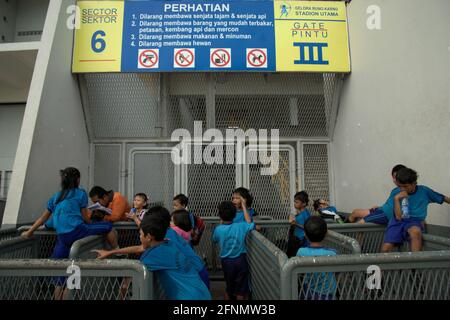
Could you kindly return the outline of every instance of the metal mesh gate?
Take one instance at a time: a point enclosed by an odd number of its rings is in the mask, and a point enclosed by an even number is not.
[[[92,183],[122,191],[131,200],[133,193],[147,192],[151,199],[170,205],[169,199],[178,191],[187,193],[191,199],[190,209],[202,216],[215,216],[218,202],[229,199],[232,190],[241,185],[241,167],[234,164],[213,165],[203,164],[189,164],[183,179],[175,174],[175,181],[172,174],[173,170],[167,156],[139,156],[134,160],[137,170],[129,172],[131,149],[127,146],[138,143],[167,146],[173,130],[183,127],[193,134],[193,121],[201,121],[203,128],[218,128],[224,133],[226,129],[279,129],[280,138],[289,140],[296,148],[294,157],[295,173],[290,169],[291,161],[285,151],[281,152],[280,172],[272,177],[258,175],[259,165],[249,165],[249,186],[255,197],[255,208],[260,214],[284,219],[292,209],[293,194],[298,188],[308,191],[311,198],[330,198],[328,158],[328,140],[331,134],[336,111],[335,101],[340,79],[337,74],[289,73],[172,73],[168,74],[87,74],[81,76],[83,98],[90,138],[94,145],[94,166]],[[303,182],[292,189],[291,180]],[[161,186],[150,181],[163,181]],[[301,143],[306,140],[319,142]]]

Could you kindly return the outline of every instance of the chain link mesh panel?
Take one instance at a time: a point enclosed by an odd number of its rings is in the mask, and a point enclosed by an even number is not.
[[[310,201],[308,208],[313,213],[313,208],[312,204],[315,199],[321,199],[330,200],[329,182],[328,150],[328,144],[303,144],[303,174],[304,184],[303,189],[308,193]]]
[[[450,261],[447,252],[439,257],[426,253],[405,256],[392,254],[388,255],[379,255],[373,254],[362,256],[355,256],[351,258],[335,257],[316,257],[314,262],[309,258],[294,258],[290,263],[298,263],[299,267],[291,271],[298,276],[298,288],[297,293],[292,290],[291,299],[310,300],[446,300],[450,299]],[[367,268],[370,265],[376,265],[381,269],[380,280],[380,288],[369,288]]]
[[[258,151],[250,150],[248,153],[248,159],[249,163],[253,163],[257,162],[257,164],[249,164],[249,187],[255,199],[253,206],[258,215],[270,216],[274,219],[287,219],[292,209],[291,205],[295,191],[291,189],[292,182],[295,187],[295,172],[290,172],[290,162],[289,151],[279,150],[279,167],[278,172],[274,175],[261,175],[261,168],[268,166],[261,164],[261,161],[256,161],[258,158]]]
[[[146,193],[149,197],[152,204],[157,203],[161,204],[170,210],[172,207],[172,201],[174,194],[174,164],[171,158],[171,155],[166,153],[146,153],[140,152],[133,155],[133,180],[132,193],[130,197],[137,193]]]
[[[121,153],[120,151],[121,149],[119,145],[95,145],[94,154],[95,159],[94,166],[94,185],[98,185],[101,186],[107,190],[119,190],[120,165]]]
[[[160,94],[160,78],[159,74],[147,74],[118,73],[116,74],[88,74],[84,75],[86,82],[90,123],[94,138],[133,138],[156,137],[161,136],[159,120],[160,116],[159,110]]]
[[[225,200],[230,200],[232,191],[236,188],[236,164],[227,164],[226,146],[224,146],[223,158],[221,160],[223,164],[209,164],[204,162],[200,164],[195,164],[195,159],[202,159],[200,152],[203,154],[207,146],[198,146],[191,145],[191,164],[187,165],[187,183],[189,202],[189,210],[200,216],[218,216],[217,208],[219,203]]]
[[[57,282],[68,276],[67,269],[72,265],[72,261],[64,260],[55,261],[49,260],[1,260],[0,265],[0,300],[57,300],[61,299],[78,300],[105,300],[150,299],[155,291],[152,273],[144,270],[144,266],[139,263],[127,260],[115,261],[77,261],[76,265],[82,271],[78,290],[67,290],[65,281]]]
[[[249,128],[258,129],[279,129],[281,137],[327,137],[329,133],[329,126],[331,114],[331,101],[335,88],[336,76],[328,74],[307,74],[295,73],[273,74],[251,73],[218,73],[215,85],[216,127],[223,130],[229,127],[238,127],[245,130]]]

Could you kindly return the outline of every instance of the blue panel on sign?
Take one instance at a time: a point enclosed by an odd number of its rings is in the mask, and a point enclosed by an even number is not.
[[[122,72],[202,71],[275,71],[275,59],[274,6],[272,1],[213,1],[209,3],[189,0],[185,1],[125,1],[122,61]]]

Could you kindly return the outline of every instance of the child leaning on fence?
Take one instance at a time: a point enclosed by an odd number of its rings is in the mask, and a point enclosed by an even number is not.
[[[195,252],[189,244],[171,228],[168,227],[166,231],[165,239],[170,241],[190,260],[201,279],[209,289],[209,275],[206,267],[203,261]],[[97,253],[99,259],[105,259],[113,255],[134,254],[141,255],[145,250],[142,245],[137,245],[114,250],[92,250]],[[169,225],[171,220],[171,216],[168,211],[168,210],[160,206],[154,206],[147,211],[143,218],[147,216],[157,216]],[[142,222],[138,219],[137,225],[140,227]]]
[[[302,192],[297,192],[294,196],[294,201],[295,213],[289,216],[289,222],[291,226],[289,233],[287,252],[287,256],[291,257],[295,256],[299,248],[303,247],[307,245],[307,241],[305,238],[305,234],[303,229],[305,221],[310,217],[310,213],[307,208],[306,208],[309,202],[309,198],[307,193],[304,191],[300,191]]]
[[[174,242],[165,238],[170,222],[160,216],[150,214],[145,216],[141,224],[140,231],[140,237],[143,249],[146,250],[142,254],[141,261],[149,270],[155,273],[168,299],[173,300],[211,300],[211,295],[206,285],[205,285],[190,258],[183,253]]]
[[[21,235],[28,238],[32,236],[35,230],[45,223],[47,227],[55,229],[57,234],[56,244],[53,251],[52,258],[57,259],[65,259],[69,257],[71,247],[74,242],[85,237],[93,235],[106,235],[106,238],[112,248],[118,248],[116,233],[112,230],[112,226],[111,222],[107,222],[89,223],[89,213],[87,209],[88,202],[88,198],[85,190],[79,188],[80,182],[80,171],[72,166],[60,171],[61,179],[61,186],[62,190],[54,194],[48,201],[47,208],[40,218],[36,221],[30,229]],[[64,285],[64,278],[58,280],[58,286]],[[56,298],[58,299],[62,298],[62,294],[55,292]]]
[[[299,300],[332,300],[335,295],[337,285],[335,278],[332,273],[327,272],[315,273],[304,275],[303,279],[300,283],[300,288]],[[312,216],[305,222],[304,227],[305,235],[309,241],[309,245],[299,249],[296,255],[300,257],[331,256],[338,255],[334,249],[324,247],[322,243],[326,236],[327,232],[327,223],[320,217],[316,216]]]

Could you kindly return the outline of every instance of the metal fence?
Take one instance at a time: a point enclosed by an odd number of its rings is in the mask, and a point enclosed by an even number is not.
[[[250,273],[250,279],[252,295],[252,299],[257,300],[279,300],[281,297],[281,273],[283,265],[287,262],[288,259],[285,253],[258,232],[252,231],[247,238],[247,255]]]
[[[260,232],[270,241],[283,251],[287,250],[288,237],[289,233],[290,225],[286,220],[274,220],[270,221],[263,221],[258,223],[262,228]],[[328,247],[332,248],[336,250],[341,254],[354,254],[361,253],[361,249],[359,243],[354,239],[348,236],[329,230],[327,237],[324,240],[324,245]]]
[[[80,268],[81,273],[79,289],[67,289],[64,299],[75,300],[121,300],[125,299],[136,300],[146,300],[153,299],[154,295],[153,285],[154,281],[152,273],[147,271],[145,267],[138,262],[129,260],[111,260],[101,261],[97,260],[83,261],[55,260],[35,259],[33,260],[0,260],[0,300],[54,300],[60,291],[55,282],[55,277],[69,277],[67,283],[72,283],[70,279],[71,274],[76,274],[72,271],[74,265]]]
[[[47,247],[47,241],[42,241],[39,236],[40,231],[36,233],[36,237],[27,239],[21,237],[17,237],[0,242],[0,259],[38,259],[49,258],[54,247]],[[105,248],[106,244],[104,238],[100,236],[90,236],[74,242],[70,250],[69,259],[96,259],[96,254],[92,252],[92,250]],[[49,232],[45,232],[44,235],[45,238],[49,237]],[[45,247],[41,247],[44,243]],[[43,258],[43,252],[45,256]]]
[[[18,232],[16,228],[6,228],[8,229],[4,229],[0,230],[0,241],[8,240],[9,239],[16,237],[18,234]]]
[[[328,229],[337,232],[357,240],[361,247],[361,253],[377,253],[381,252],[381,248],[383,243],[384,235],[386,228],[385,226],[370,223],[362,224],[355,223],[351,224],[329,224]],[[422,238],[423,240],[423,251],[450,250],[450,239],[425,233],[424,233]],[[409,251],[409,245],[406,243],[397,249],[400,251]]]
[[[283,266],[281,280],[282,298],[291,300],[304,299],[318,300],[322,299],[343,300],[423,300],[427,299],[440,300],[450,300],[450,251],[435,251],[433,252],[401,253],[373,254],[324,257],[295,257],[291,259]],[[368,271],[368,266],[375,266],[380,268],[379,278],[380,282],[380,289],[376,289],[376,275]]]

